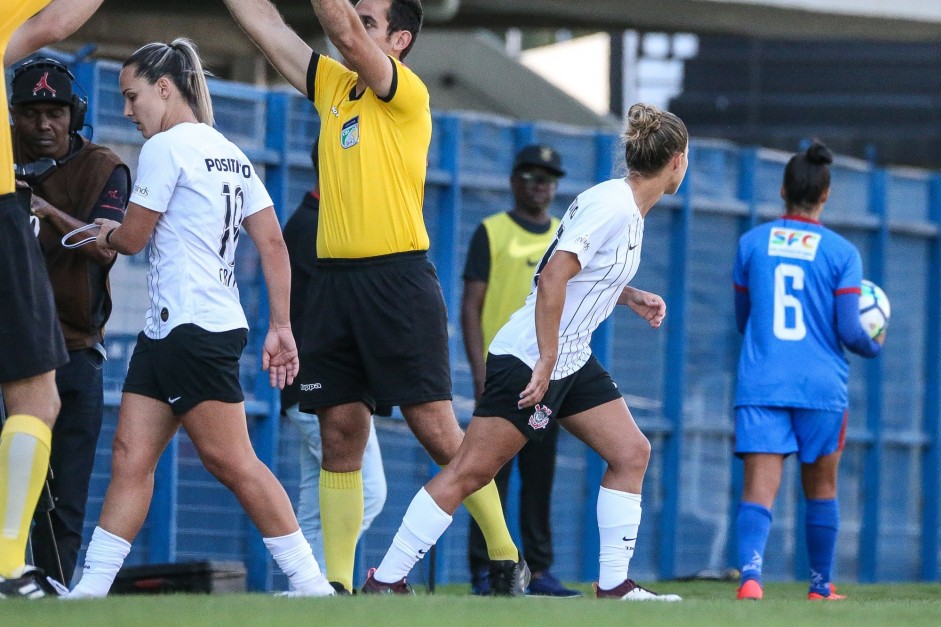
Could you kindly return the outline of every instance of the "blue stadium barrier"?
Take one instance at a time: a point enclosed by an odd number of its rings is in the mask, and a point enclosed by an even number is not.
[[[678,195],[664,200],[647,218],[644,260],[634,284],[665,296],[670,312],[662,330],[652,330],[628,311],[619,311],[595,335],[593,347],[619,384],[654,450],[644,489],[644,516],[631,573],[638,579],[662,579],[734,565],[734,518],[742,481],[741,465],[732,456],[732,403],[740,339],[734,325],[731,273],[737,238],[747,229],[782,212],[778,191],[787,154],[695,138],[691,143],[689,177]],[[842,527],[835,570],[840,581],[939,580],[939,423],[941,383],[941,175],[920,170],[881,168],[839,156],[833,168],[833,194],[823,219],[860,247],[867,276],[883,286],[892,299],[894,313],[886,352],[874,363],[852,357],[850,425],[840,481]],[[507,177],[517,148],[534,141],[550,143],[562,153],[568,175],[561,183],[554,212],[561,213],[578,192],[623,170],[618,137],[608,131],[512,120],[484,114],[435,112],[424,215],[450,315],[450,341],[456,412],[463,423],[469,419],[473,403],[472,384],[458,325],[462,265],[471,234],[483,216],[512,207]],[[286,584],[233,496],[203,469],[186,434],[180,432],[158,466],[155,495],[148,519],[129,557],[128,564],[199,559],[244,559],[251,590],[283,589]],[[213,80],[211,84],[219,129],[243,148],[263,174],[283,223],[311,184],[310,147],[319,125],[310,105],[296,93]],[[259,347],[266,325],[266,302],[257,256],[248,238],[243,238],[237,263],[242,301],[252,328],[242,374],[253,441],[261,459],[273,469],[296,500],[298,444],[292,426],[280,418],[277,398],[259,369]],[[597,577],[595,500],[604,462],[564,431],[560,441],[553,509],[557,576],[587,582]],[[105,424],[99,444],[85,530],[86,542],[99,515],[107,482],[120,388],[134,341],[143,321],[145,256],[119,262],[112,275],[116,310],[109,326]],[[357,569],[378,563],[414,493],[435,470],[400,419],[376,420],[390,487],[386,507],[361,542]],[[135,168],[141,137],[123,117],[115,62],[78,63],[74,73],[89,95],[89,117],[97,142],[111,146]],[[767,579],[806,579],[797,464],[788,460],[766,554]],[[438,546],[438,583],[466,582],[466,512],[462,509]],[[426,562],[411,577],[418,584],[428,575]],[[515,503],[508,506],[511,525],[519,518]]]

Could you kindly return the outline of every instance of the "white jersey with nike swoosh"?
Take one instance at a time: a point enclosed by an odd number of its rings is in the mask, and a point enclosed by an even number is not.
[[[582,269],[568,282],[560,326],[558,358],[550,379],[558,380],[574,373],[587,362],[591,354],[590,341],[592,332],[611,314],[623,289],[635,274],[639,265],[644,222],[634,200],[632,191],[625,179],[613,179],[592,187],[579,195],[568,209],[536,272],[533,289],[524,304],[500,330],[489,347],[489,352],[498,355],[513,355],[532,368],[539,357],[535,326],[535,309],[539,274],[556,250],[569,251],[577,256]]]
[[[243,219],[274,204],[250,162],[243,152],[215,129],[205,124],[183,123],[151,137],[141,149],[135,183],[129,201],[161,214],[150,242],[148,285],[150,303],[143,333],[154,340],[163,338],[178,325],[192,323],[207,331],[218,332],[249,327],[240,303],[234,274],[235,252]]]

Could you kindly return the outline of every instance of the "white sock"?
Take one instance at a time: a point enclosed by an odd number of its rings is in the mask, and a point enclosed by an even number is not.
[[[437,541],[452,522],[452,517],[442,510],[423,487],[413,499],[408,508],[401,525],[387,553],[374,574],[375,580],[385,583],[395,583],[406,577],[413,567]]]
[[[633,494],[600,487],[597,503],[597,515],[600,539],[600,557],[599,588],[609,590],[625,581],[633,554],[642,512],[640,494]]]
[[[265,544],[280,568],[288,578],[291,586],[295,593],[305,596],[326,596],[334,594],[334,589],[324,577],[308,543],[299,529],[293,533],[281,537],[263,538]]]
[[[69,593],[68,598],[79,598],[102,597],[106,596],[110,590],[112,584],[131,548],[131,544],[122,538],[96,526],[90,543],[86,553],[83,571],[80,581],[73,590]]]

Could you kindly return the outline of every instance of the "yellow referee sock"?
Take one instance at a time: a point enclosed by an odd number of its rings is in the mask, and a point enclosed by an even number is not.
[[[342,584],[348,591],[353,592],[353,575],[356,545],[364,514],[364,504],[362,474],[361,470],[345,473],[338,473],[322,470],[320,476],[320,499],[321,519],[327,579]]]
[[[19,414],[10,417],[5,424],[0,437],[0,576],[11,579],[24,565],[28,533],[41,490],[47,475],[52,437],[51,428],[34,416]]]
[[[515,562],[519,560],[519,552],[508,530],[501,504],[499,493],[493,480],[488,484],[465,499],[463,503],[479,526],[485,538],[490,560],[509,560]]]

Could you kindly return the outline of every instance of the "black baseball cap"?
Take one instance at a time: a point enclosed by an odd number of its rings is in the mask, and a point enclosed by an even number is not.
[[[24,69],[16,71],[11,84],[11,93],[10,104],[14,106],[40,102],[53,102],[69,105],[72,101],[72,83],[69,76],[60,64],[50,62],[46,64],[39,60],[27,62]]]
[[[514,173],[524,167],[530,166],[541,167],[559,177],[564,177],[566,173],[562,167],[561,158],[558,152],[549,146],[543,145],[529,145],[520,150],[515,159],[513,169]]]

